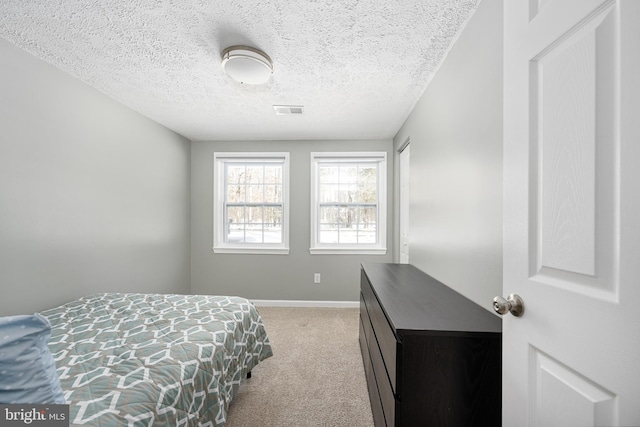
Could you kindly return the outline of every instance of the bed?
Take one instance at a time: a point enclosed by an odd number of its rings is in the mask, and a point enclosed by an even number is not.
[[[243,298],[212,296],[110,293],[89,296],[40,313],[52,324],[49,347],[54,359],[65,400],[69,405],[70,425],[110,426],[225,426],[228,407],[241,382],[258,363],[272,355],[272,350],[259,313],[251,302]]]

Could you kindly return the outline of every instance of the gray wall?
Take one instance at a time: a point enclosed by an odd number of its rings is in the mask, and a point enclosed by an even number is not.
[[[370,256],[354,255],[310,255],[310,153],[314,151],[386,151],[388,158],[388,219],[392,222],[392,140],[376,140],[370,141],[276,141],[230,142],[193,142],[191,154],[192,185],[191,290],[193,294],[212,294],[237,295],[253,299],[321,301],[359,301],[360,262],[392,262],[392,239],[391,226],[387,231],[387,255]],[[213,155],[215,151],[258,151],[290,152],[291,187],[290,192],[290,254],[284,255],[214,254],[212,250],[213,216]],[[313,284],[313,273],[321,273],[322,284]]]
[[[410,137],[411,142],[410,215],[410,262],[416,266],[489,310],[492,298],[502,293],[502,23],[502,0],[483,0],[418,103],[394,139],[395,150]],[[397,220],[393,229],[398,230]]]
[[[189,293],[189,142],[62,72],[0,39],[0,315],[34,312],[91,293],[112,291]]]

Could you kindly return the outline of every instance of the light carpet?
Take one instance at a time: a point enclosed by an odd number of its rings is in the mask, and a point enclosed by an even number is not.
[[[253,371],[251,378],[242,382],[238,394],[230,404],[227,427],[373,427],[373,421],[358,338],[358,308],[306,308],[258,307],[273,348],[274,356],[260,363]]]

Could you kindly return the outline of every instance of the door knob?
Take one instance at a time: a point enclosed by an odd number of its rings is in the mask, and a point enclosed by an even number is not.
[[[506,300],[500,296],[496,296],[493,300],[493,308],[498,314],[503,315],[509,312],[516,317],[521,317],[524,312],[524,303],[520,296],[516,294],[510,294]]]

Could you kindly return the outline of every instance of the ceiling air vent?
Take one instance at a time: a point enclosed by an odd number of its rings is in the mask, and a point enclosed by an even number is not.
[[[277,116],[278,115],[302,115],[303,113],[304,107],[300,105],[273,105],[274,110]]]

